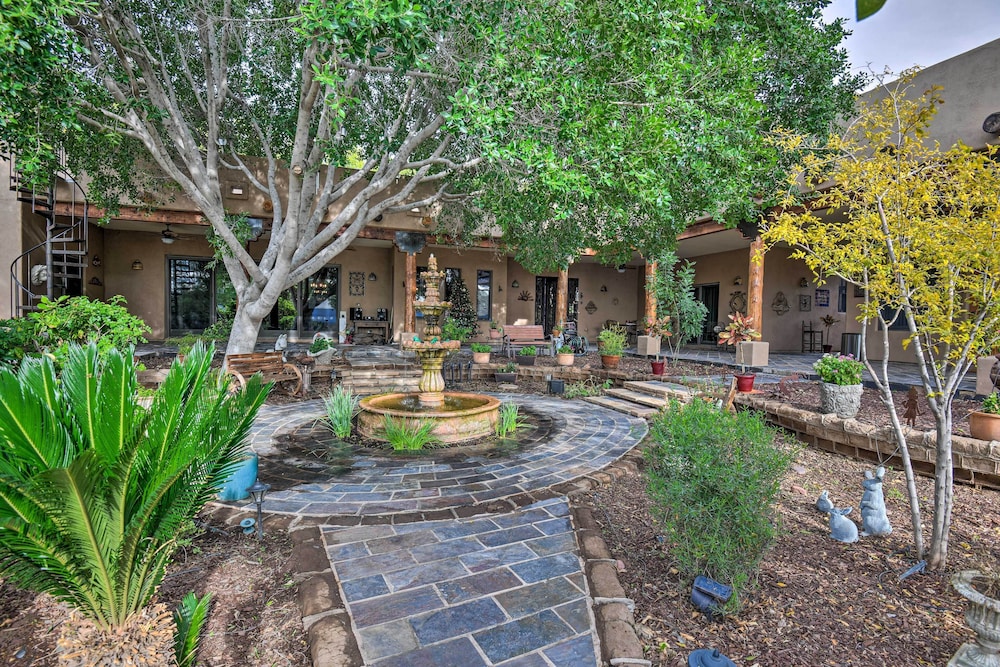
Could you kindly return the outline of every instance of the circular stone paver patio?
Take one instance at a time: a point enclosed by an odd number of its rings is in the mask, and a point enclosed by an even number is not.
[[[322,517],[371,517],[383,515],[414,515],[414,519],[460,516],[458,509],[518,497],[520,506],[537,498],[539,493],[601,470],[639,444],[649,429],[645,421],[584,402],[533,395],[495,394],[502,402],[512,402],[546,414],[553,422],[552,434],[547,441],[506,458],[470,457],[461,461],[436,461],[432,458],[402,461],[390,458],[358,456],[349,472],[333,477],[327,482],[303,484],[268,494],[265,503],[266,512]],[[251,432],[251,444],[261,457],[276,452],[271,436],[290,431],[323,415],[322,401],[311,401],[262,409]],[[261,475],[266,478],[266,461],[261,460]]]

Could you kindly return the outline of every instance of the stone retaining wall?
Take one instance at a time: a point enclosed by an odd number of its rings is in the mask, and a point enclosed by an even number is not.
[[[798,438],[809,445],[864,460],[901,467],[901,460],[897,454],[895,436],[890,426],[881,427],[851,419],[842,419],[832,414],[822,414],[793,407],[782,402],[748,394],[737,394],[736,403],[765,412],[770,422],[795,433]],[[954,475],[956,481],[1000,490],[1000,442],[990,442],[957,435],[952,436]],[[921,431],[904,426],[914,471],[933,477],[937,433],[933,431]]]

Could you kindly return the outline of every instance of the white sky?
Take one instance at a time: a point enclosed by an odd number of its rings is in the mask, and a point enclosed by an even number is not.
[[[826,20],[838,17],[847,18],[846,28],[852,32],[842,45],[847,49],[853,70],[866,70],[868,63],[879,74],[887,65],[894,74],[914,65],[927,67],[996,39],[1000,39],[1000,0],[888,0],[878,13],[858,23],[855,19],[855,0],[833,0],[824,12]]]

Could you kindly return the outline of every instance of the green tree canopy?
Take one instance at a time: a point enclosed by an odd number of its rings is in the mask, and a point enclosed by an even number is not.
[[[840,23],[823,27],[818,13],[827,0],[617,0],[476,0],[285,2],[82,0],[28,1],[0,16],[0,33],[11,76],[0,81],[0,150],[17,153],[21,165],[38,174],[53,169],[63,150],[70,173],[88,173],[90,197],[109,207],[122,195],[136,196],[159,178],[190,197],[211,225],[239,301],[228,352],[248,351],[280,293],[330,262],[377,216],[418,206],[446,205],[455,224],[480,230],[497,222],[528,267],[559,264],[586,247],[599,247],[611,258],[635,247],[651,251],[672,243],[675,232],[701,212],[726,220],[743,219],[778,167],[779,154],[760,140],[776,124],[810,132],[825,128],[834,116],[849,109],[857,81],[846,72]],[[225,168],[236,169],[275,205],[264,255],[252,258],[244,246],[245,230],[225,208],[220,184]],[[363,164],[355,171],[332,170],[352,157]],[[263,159],[263,172],[247,158]]]

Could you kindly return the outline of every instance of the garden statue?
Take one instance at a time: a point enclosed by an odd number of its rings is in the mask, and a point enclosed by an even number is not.
[[[823,490],[816,502],[816,508],[821,512],[828,513],[834,510],[834,503],[829,499],[827,490]]]
[[[879,466],[874,473],[870,471],[865,472],[866,479],[862,481],[864,492],[860,504],[860,508],[862,519],[862,536],[883,536],[888,535],[893,531],[887,516],[883,491],[883,480],[885,473],[885,467]]]
[[[831,532],[830,537],[835,540],[845,543],[852,543],[858,541],[858,529],[855,523],[846,517],[854,508],[848,507],[841,509],[833,508],[830,512],[830,517],[829,524]]]
[[[914,429],[917,415],[922,414],[919,409],[919,402],[918,391],[916,387],[911,387],[908,391],[907,398],[904,407],[904,412],[903,417],[909,427]]]

